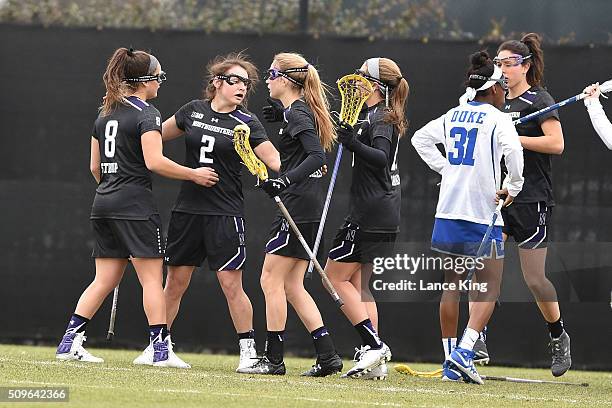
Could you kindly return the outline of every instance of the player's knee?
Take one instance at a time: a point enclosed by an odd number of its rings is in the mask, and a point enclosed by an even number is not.
[[[190,281],[189,277],[185,277],[175,274],[168,274],[165,287],[165,291],[167,296],[174,297],[181,297],[184,293],[189,285]]]
[[[244,292],[243,289],[241,279],[236,277],[228,278],[219,279],[220,285],[223,292],[227,299],[233,299],[239,297]]]
[[[278,280],[274,275],[274,274],[269,271],[265,269],[262,272],[260,279],[260,284],[264,294],[273,294],[278,291],[283,291],[283,282]]]

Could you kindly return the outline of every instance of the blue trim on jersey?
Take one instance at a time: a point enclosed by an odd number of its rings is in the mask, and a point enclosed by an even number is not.
[[[486,232],[488,225],[462,220],[453,220],[449,219],[435,218],[435,220],[431,243],[431,249],[438,252],[460,256],[475,257],[479,246]],[[483,258],[491,258],[492,254],[492,247],[491,243],[495,240],[496,259],[504,258],[504,244],[502,238],[502,226],[494,226],[486,245]]]
[[[137,97],[135,96],[130,96],[126,98],[128,100],[133,104],[142,109],[144,109],[149,105]]]
[[[496,125],[495,125],[492,131],[491,138],[491,158],[492,160],[493,174],[495,180],[495,167],[494,140],[494,133],[496,129]]]
[[[480,102],[476,101],[469,101],[468,104],[474,106],[484,105],[485,103]]]

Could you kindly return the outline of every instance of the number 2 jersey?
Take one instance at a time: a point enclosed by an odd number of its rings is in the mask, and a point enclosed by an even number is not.
[[[253,149],[263,142],[268,140],[264,129],[257,117],[240,106],[231,113],[218,113],[213,110],[209,101],[203,100],[192,100],[179,109],[174,115],[178,128],[184,132],[185,142],[185,166],[192,168],[205,167],[213,168],[219,177],[219,181],[212,187],[206,187],[198,185],[190,181],[183,182],[173,211],[188,213],[192,214],[234,216],[243,217],[244,200],[243,195],[241,177],[243,165],[239,156],[234,148],[233,139],[233,130],[236,125],[247,124],[250,129],[250,144]]]
[[[495,194],[501,183],[501,157],[505,155],[505,163],[509,173],[507,187],[510,195],[516,197],[523,187],[523,153],[518,135],[509,116],[491,105],[477,102],[470,102],[455,107],[440,117],[430,122],[416,132],[412,139],[412,144],[429,167],[442,175],[436,218],[457,219],[482,224],[489,224],[496,205]],[[443,144],[446,152],[446,157],[437,149],[436,144]],[[502,217],[498,217],[495,225],[503,226]]]
[[[151,171],[146,167],[141,144],[141,136],[148,131],[159,131],[161,136],[161,116],[158,110],[152,105],[134,96],[125,99],[125,104],[119,104],[114,111],[105,116],[99,115],[94,124],[92,135],[99,143],[101,163],[101,180],[96,191],[91,214],[91,219],[104,218],[139,220],[148,220],[151,215],[158,214],[152,191]]]

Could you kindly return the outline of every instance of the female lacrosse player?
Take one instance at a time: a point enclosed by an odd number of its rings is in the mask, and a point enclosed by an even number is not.
[[[501,177],[500,161],[503,154],[508,172],[505,205],[509,205],[521,190],[523,183],[523,159],[520,141],[509,117],[498,110],[504,102],[505,84],[501,69],[495,66],[486,52],[479,52],[470,56],[471,66],[468,72],[467,88],[462,103],[417,131],[412,138],[412,144],[429,167],[442,175],[442,179],[432,236],[432,250],[460,257],[475,257],[479,246],[496,207],[495,200]],[[478,292],[471,309],[467,327],[459,344],[446,358],[444,365],[443,379],[472,381],[480,384],[484,383],[473,365],[474,354],[473,347],[481,332],[492,314],[499,291],[503,266],[502,220],[498,217],[486,245],[482,263],[474,270],[480,285],[486,284],[486,290]],[[453,270],[445,270],[445,282],[455,284],[455,290],[445,290],[441,302],[441,315],[444,301],[451,301],[455,306],[460,295],[458,285],[461,276]],[[446,156],[441,155],[436,146],[439,142],[445,145]]]
[[[241,176],[242,165],[233,145],[233,130],[236,125],[246,124],[251,128],[250,141],[256,154],[271,168],[278,171],[280,167],[279,155],[272,143],[268,141],[263,127],[257,117],[241,106],[253,90],[253,86],[258,77],[256,68],[245,55],[239,53],[216,57],[207,67],[207,83],[202,99],[189,102],[163,123],[163,141],[171,140],[183,135],[185,139],[186,157],[186,166],[192,168],[210,168],[216,176],[216,184],[204,188],[189,181],[183,182],[170,219],[165,260],[168,270],[165,291],[168,325],[169,329],[177,316],[182,297],[188,287],[195,267],[201,266],[207,257],[210,269],[215,271],[228,304],[231,317],[237,332],[240,352],[239,372],[257,361],[252,318],[253,314],[252,305],[242,286],[242,268],[246,259],[245,230]],[[135,360],[134,364],[152,364],[152,348],[150,344],[140,357]]]
[[[313,246],[323,206],[321,172],[325,159],[324,150],[331,150],[335,137],[324,87],[315,68],[300,55],[292,53],[280,53],[275,56],[268,73],[267,83],[271,97],[280,101],[265,109],[264,114],[268,121],[283,121],[278,145],[282,164],[278,178],[269,179],[262,184],[262,188],[272,197],[279,196],[298,226],[309,246]],[[317,362],[303,375],[320,377],[339,372],[342,368],[342,362],[336,351],[330,335],[323,323],[321,315],[314,301],[303,285],[304,274],[307,268],[309,257],[280,211],[272,225],[261,277],[261,284],[266,300],[267,339],[265,355],[258,363],[246,371],[256,374],[285,374],[283,339],[287,316],[287,301],[291,304],[312,336],[317,355]]]
[[[172,351],[172,345],[167,336],[166,309],[162,285],[162,259],[163,255],[161,223],[152,192],[151,171],[170,178],[189,180],[207,187],[215,183],[217,177],[208,169],[196,169],[180,166],[162,155],[161,116],[158,110],[146,101],[155,98],[165,75],[158,61],[153,55],[120,47],[112,56],[103,77],[107,92],[93,129],[90,168],[98,186],[92,208],[91,219],[95,241],[93,253],[96,266],[95,279],[81,295],[55,356],[61,360],[78,360],[90,362],[103,362],[101,358],[93,356],[83,348],[86,326],[109,293],[119,284],[129,259],[134,266],[143,290],[143,302],[148,321],[153,353],[152,364],[156,366],[183,367],[184,363]]]
[[[612,124],[607,117],[599,100],[601,93],[598,83],[588,86],[583,92],[590,95],[584,99],[584,103],[587,109],[591,121],[594,128],[608,149],[612,150]]]
[[[513,205],[502,210],[505,225],[503,233],[507,236],[513,236],[518,245],[523,276],[549,328],[552,359],[551,370],[554,376],[562,376],[571,367],[570,338],[564,329],[555,288],[545,275],[545,268],[548,238],[550,234],[549,228],[554,202],[552,188],[552,155],[560,155],[564,148],[563,134],[557,110],[540,116],[535,120],[516,126],[524,151],[525,168],[524,172],[525,182],[524,188],[516,198]],[[551,105],[555,103],[548,92],[541,86],[544,68],[543,52],[540,43],[540,36],[534,33],[526,34],[520,41],[511,40],[500,44],[495,62],[502,70],[508,82],[509,90],[502,110],[510,114],[514,120]]]
[[[388,256],[399,232],[400,218],[401,190],[397,160],[398,144],[407,127],[404,111],[410,87],[396,63],[388,58],[371,58],[366,60],[357,73],[370,81],[375,92],[365,101],[367,107],[361,114],[361,124],[356,132],[347,123],[342,123],[338,130],[339,140],[353,154],[354,160],[348,212],[344,225],[338,230],[325,269],[336,290],[345,303],[342,310],[362,339],[363,345],[356,355],[356,363],[345,376],[384,379],[387,375],[386,361],[392,356],[389,347],[378,338],[378,314],[375,301],[362,301],[362,284],[367,286],[374,258]]]

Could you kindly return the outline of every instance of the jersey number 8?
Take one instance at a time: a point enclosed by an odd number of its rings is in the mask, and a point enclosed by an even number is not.
[[[113,158],[115,153],[115,148],[116,144],[115,139],[118,129],[118,120],[109,120],[106,125],[105,130],[104,150],[106,158]]]
[[[478,131],[478,127],[468,130],[462,127],[453,127],[450,131],[450,138],[454,141],[454,145],[448,150],[448,160],[451,165],[461,165],[474,166],[474,149]]]
[[[213,151],[215,142],[215,138],[207,135],[203,135],[201,141],[203,145],[201,146],[200,151],[200,163],[209,164],[213,163],[213,159],[209,157],[206,157],[206,153],[209,153]]]

